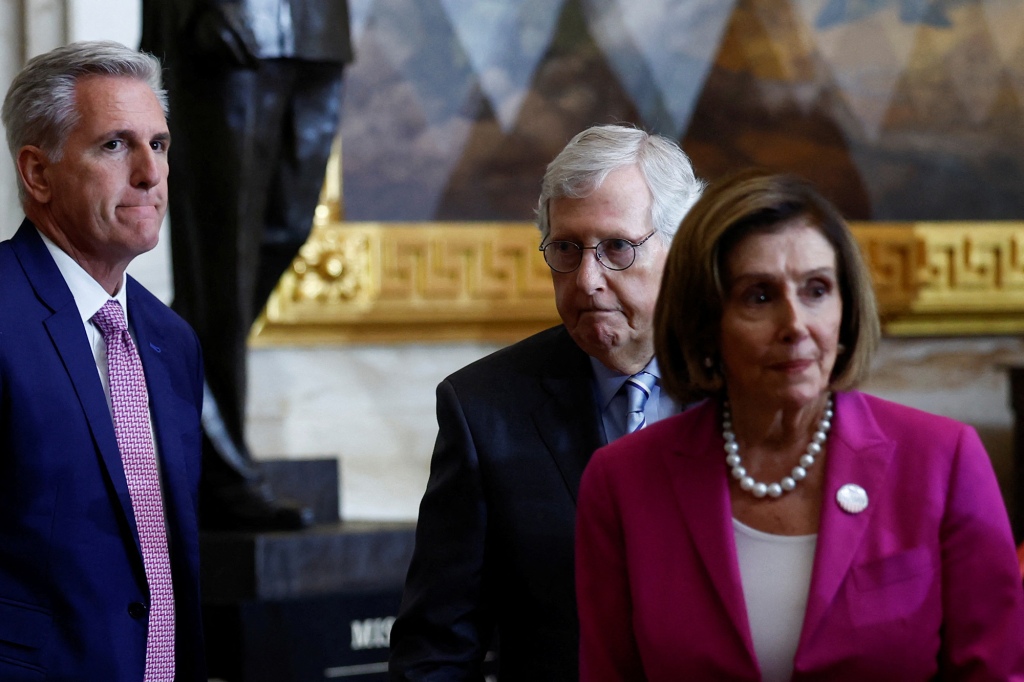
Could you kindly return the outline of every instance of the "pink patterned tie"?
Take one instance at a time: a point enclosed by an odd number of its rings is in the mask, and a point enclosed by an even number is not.
[[[149,624],[146,653],[145,682],[169,682],[174,679],[175,658],[174,653],[175,618],[172,580],[159,477],[150,424],[148,394],[142,365],[134,343],[128,331],[123,311],[119,303],[111,298],[91,319],[102,332],[107,348],[109,387],[116,438],[121,456],[139,536],[145,573],[150,591]]]

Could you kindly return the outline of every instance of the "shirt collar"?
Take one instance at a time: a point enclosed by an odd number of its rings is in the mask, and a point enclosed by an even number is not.
[[[602,411],[606,409],[630,375],[626,375],[610,369],[594,357],[588,356],[592,367],[598,391],[599,405]],[[660,372],[656,358],[652,357],[651,361],[641,370],[652,374],[660,380]]]
[[[90,323],[91,319],[107,301],[112,298],[119,302],[127,319],[126,275],[122,274],[122,280],[117,293],[113,297],[69,255],[65,252],[44,234],[38,232],[62,275],[72,294],[84,324]]]

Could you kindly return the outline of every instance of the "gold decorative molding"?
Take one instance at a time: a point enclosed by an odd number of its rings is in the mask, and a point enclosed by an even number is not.
[[[863,223],[854,225],[854,230],[871,269],[885,334],[893,336],[929,336],[1018,334],[1024,331],[1024,222],[916,222],[912,223]]]
[[[321,205],[311,237],[279,285],[251,336],[254,345],[461,340],[513,341],[558,322],[548,270],[538,249],[539,234],[533,225],[521,223],[343,223],[334,212]],[[861,223],[852,225],[873,274],[885,334],[895,336],[1008,334],[1024,333],[1024,222],[950,223],[921,222],[913,223]]]
[[[275,290],[261,319],[257,321],[252,339],[255,344],[464,340],[511,341],[558,323],[549,271],[537,249],[540,235],[535,227],[518,223],[346,223],[322,221],[315,225],[310,238]]]

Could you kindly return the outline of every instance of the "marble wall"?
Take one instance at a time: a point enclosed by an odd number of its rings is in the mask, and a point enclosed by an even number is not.
[[[250,352],[250,387],[248,440],[256,458],[294,458],[338,455],[341,461],[341,510],[343,519],[414,519],[425,486],[436,427],[434,412],[434,388],[446,375],[497,348],[484,344],[446,345],[342,346],[333,347],[256,349]]]
[[[249,439],[258,458],[299,458],[329,455],[340,457],[342,477],[341,506],[344,519],[414,519],[425,486],[436,427],[433,396],[436,385],[449,373],[498,347],[480,344],[450,344],[256,349],[251,352],[251,393]],[[1006,490],[1011,470],[1012,422],[1005,365],[1024,361],[1024,342],[1016,338],[989,337],[972,339],[884,340],[869,380],[862,389],[883,397],[971,423],[980,432]]]

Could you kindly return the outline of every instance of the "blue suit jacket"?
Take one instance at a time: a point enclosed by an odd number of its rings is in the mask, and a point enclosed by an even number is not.
[[[137,682],[143,678],[145,651],[148,593],[135,522],[108,406],[79,312],[70,291],[35,228],[27,220],[12,240],[0,243],[0,680],[93,680]],[[198,580],[198,534],[196,516],[200,461],[201,361],[198,341],[189,326],[131,278],[127,280],[128,312],[146,375],[163,487],[176,602],[177,680],[205,680]]]

